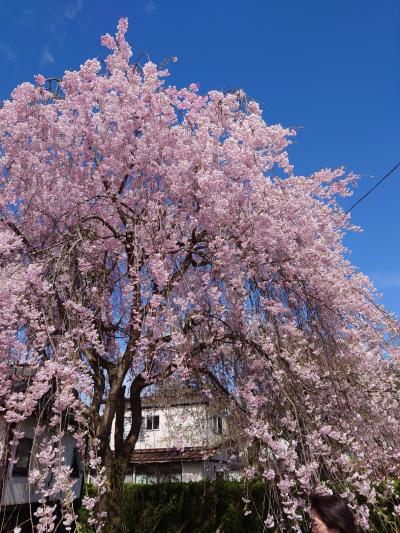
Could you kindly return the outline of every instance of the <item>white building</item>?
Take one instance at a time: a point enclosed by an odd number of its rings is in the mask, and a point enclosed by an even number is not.
[[[0,485],[1,507],[37,503],[41,497],[34,484],[30,483],[28,478],[30,471],[36,468],[40,468],[35,457],[40,448],[40,443],[35,438],[36,417],[31,416],[18,426],[18,431],[24,432],[24,437],[19,440],[18,445],[8,445],[11,437],[10,425],[5,422],[4,417],[0,417]],[[65,464],[71,466],[71,478],[76,480],[72,488],[75,498],[80,498],[83,475],[83,471],[73,437],[67,433],[63,439],[63,446],[65,453]],[[53,483],[49,477],[48,484]],[[45,430],[43,437],[47,436]]]
[[[29,474],[34,469],[40,469],[36,456],[40,449],[43,440],[51,435],[45,428],[39,437],[34,433],[38,422],[37,416],[35,413],[16,426],[7,422],[4,417],[0,415],[0,511],[1,519],[0,528],[2,532],[7,517],[24,516],[30,517],[31,512],[42,496],[37,486],[29,481]],[[83,467],[72,435],[66,431],[60,448],[64,454],[61,459],[66,465],[71,467],[72,491],[75,499],[80,498],[83,481]],[[29,368],[23,366],[13,369],[11,377],[14,381],[13,389],[17,392],[23,392],[29,380]],[[23,433],[17,444],[11,444],[14,428]],[[41,425],[45,425],[45,408],[41,413]],[[53,480],[50,475],[47,481],[47,487],[51,487]],[[47,399],[43,398],[43,405],[48,404]],[[60,499],[56,495],[52,501]]]
[[[141,430],[135,450],[132,455],[126,481],[137,483],[155,483],[163,481],[198,481],[206,479],[226,478],[228,474],[227,465],[227,454],[224,444],[227,434],[227,422],[223,414],[218,413],[206,399],[198,397],[188,397],[171,401],[167,403],[154,397],[143,398],[142,405],[143,421]],[[126,432],[130,426],[130,416],[129,403],[127,403],[126,416]]]

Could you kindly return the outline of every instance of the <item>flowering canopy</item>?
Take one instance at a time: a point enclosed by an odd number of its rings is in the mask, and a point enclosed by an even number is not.
[[[0,386],[6,419],[16,426],[34,411],[40,398],[51,389],[53,396],[49,421],[55,438],[43,443],[35,481],[53,471],[54,485],[38,484],[43,496],[39,531],[50,531],[55,521],[45,504],[47,495],[62,493],[66,526],[72,523],[69,470],[53,449],[60,446],[65,412],[73,413],[75,423],[70,426],[83,452],[86,437],[92,438],[90,464],[101,495],[107,485],[106,451],[112,420],[117,419],[116,452],[122,454],[134,448],[139,428],[133,424],[127,436],[118,435],[119,401],[126,385],[134,408],[143,388],[173,374],[184,380],[198,379],[207,395],[226,394],[241,415],[243,445],[257,445],[259,466],[249,466],[247,474],[259,473],[272,483],[271,501],[276,501],[265,524],[271,528],[299,522],[309,490],[335,483],[354,505],[357,493],[374,502],[373,483],[398,473],[400,442],[399,436],[398,351],[392,339],[398,323],[376,304],[373,285],[347,261],[342,240],[349,227],[349,218],[336,203],[336,195],[347,195],[354,176],[345,176],[343,170],[322,170],[308,177],[296,176],[285,151],[294,132],[264,122],[257,102],[246,100],[241,93],[212,91],[202,97],[195,84],[181,90],[164,84],[167,73],[149,61],[143,67],[130,63],[132,52],[125,39],[127,20],[121,19],[115,39],[107,34],[101,43],[110,49],[104,73],[98,60],[89,60],[76,72],[64,72],[59,95],[50,90],[42,76],[18,86],[0,111],[1,158],[0,197]],[[33,376],[25,394],[13,393],[8,368],[23,363],[29,365]],[[367,508],[358,507],[359,521],[367,522]],[[90,510],[97,501],[86,499]]]

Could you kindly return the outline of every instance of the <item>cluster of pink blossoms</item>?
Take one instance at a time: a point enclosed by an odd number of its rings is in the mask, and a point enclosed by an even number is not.
[[[199,382],[208,396],[226,395],[242,429],[236,443],[248,474],[266,479],[271,507],[264,526],[299,529],[311,490],[340,491],[355,509],[360,523],[367,528],[368,509],[359,498],[371,505],[377,500],[376,484],[389,481],[399,474],[400,447],[397,321],[376,303],[376,293],[368,278],[356,270],[345,257],[343,237],[351,228],[349,218],[336,202],[337,195],[347,195],[355,176],[327,168],[307,177],[296,175],[285,151],[294,132],[265,122],[257,103],[236,92],[199,94],[196,84],[182,90],[165,84],[167,74],[150,61],[143,66],[129,62],[133,53],[125,39],[127,20],[121,19],[116,37],[104,36],[101,43],[110,49],[104,73],[97,59],[86,61],[77,72],[64,72],[58,95],[52,92],[42,76],[18,86],[0,111],[0,377],[1,405],[7,421],[20,431],[24,420],[41,410],[41,398],[51,398],[46,408],[46,434],[38,439],[37,466],[30,476],[41,496],[38,531],[51,531],[55,526],[53,505],[45,504],[52,496],[61,495],[64,525],[73,527],[72,482],[62,451],[66,431],[74,436],[83,456],[88,449],[91,478],[99,489],[97,497],[83,500],[100,531],[107,510],[100,505],[107,488],[107,469],[97,453],[98,444],[107,440],[116,410],[115,387],[139,377],[148,385],[172,373],[188,383]],[[9,370],[22,364],[30,368],[30,380],[24,393],[14,392]],[[50,472],[55,482],[47,484]]]

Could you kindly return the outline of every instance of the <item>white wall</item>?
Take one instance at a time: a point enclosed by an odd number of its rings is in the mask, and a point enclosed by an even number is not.
[[[217,445],[221,440],[221,436],[213,432],[213,418],[206,404],[190,405],[174,406],[162,408],[156,408],[144,407],[142,411],[143,415],[143,422],[139,438],[135,450],[162,448],[203,447],[211,447]],[[148,430],[146,427],[146,417],[155,415],[159,415],[159,429]],[[130,410],[125,413],[125,435],[129,431],[130,425]],[[115,429],[113,421],[111,436],[111,447],[114,448],[114,433]],[[223,420],[223,432],[225,427]]]
[[[139,438],[136,444],[135,450],[146,450],[163,448],[172,449],[178,449],[190,447],[197,447],[212,448],[220,443],[227,428],[224,420],[222,417],[222,435],[215,433],[213,425],[213,411],[208,404],[190,404],[158,408],[146,407],[142,408],[143,422]],[[191,461],[182,461],[182,481],[186,482],[193,481],[200,481],[204,479],[215,479],[215,472],[223,470],[225,454],[214,454],[211,461],[207,460]],[[146,417],[159,415],[159,429],[147,430]],[[125,412],[125,436],[130,428],[130,411]],[[126,476],[125,482],[135,482],[135,473]],[[114,448],[114,421],[111,436],[111,447]]]
[[[34,487],[29,484],[27,477],[11,476],[13,465],[9,464],[7,468],[7,472],[5,477],[2,498],[2,505],[9,505],[26,503],[31,502],[38,502],[39,497],[36,493],[35,495]],[[26,438],[34,438],[34,423],[33,419],[29,419],[22,422],[19,427],[19,431],[24,431]],[[11,452],[11,456],[14,456],[16,451],[16,447],[12,445]],[[34,449],[32,449],[31,464],[33,463]]]
[[[12,476],[12,472],[13,464],[7,465],[7,471],[5,476],[2,496],[1,505],[13,505],[36,502],[40,499],[40,495],[35,490],[35,485],[28,483],[28,477],[16,476]],[[71,435],[67,434],[63,439],[63,443],[65,448],[66,464],[71,465],[72,461],[74,445],[74,440]],[[24,431],[25,437],[34,439],[34,430],[36,422],[35,418],[30,418],[20,423],[19,431]],[[34,441],[30,462],[30,469],[37,468],[38,466],[35,460],[35,455],[39,448],[39,443]],[[79,498],[83,475],[82,472],[80,476],[73,485],[73,490],[75,498]],[[3,429],[1,445],[5,447],[5,434]],[[16,446],[12,446],[11,451],[11,456],[15,456],[16,450]],[[5,427],[4,420],[1,416],[2,423],[0,427]],[[46,436],[46,431],[43,435]]]

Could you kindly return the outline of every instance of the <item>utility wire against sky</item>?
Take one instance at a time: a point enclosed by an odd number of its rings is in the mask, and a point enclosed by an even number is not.
[[[386,179],[400,167],[400,160],[396,165],[381,178],[378,183],[377,183],[369,190],[358,200],[345,212],[347,213],[351,212],[353,208],[357,206],[360,203],[372,192]]]

